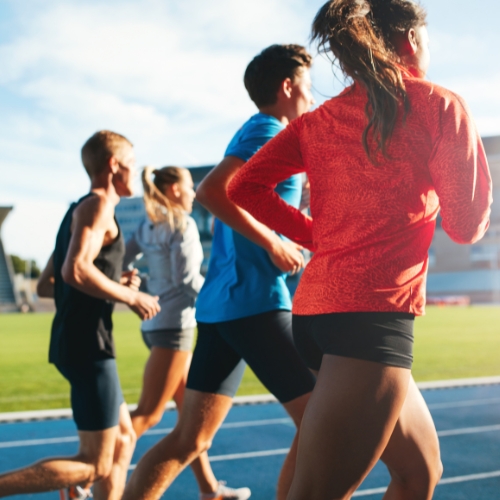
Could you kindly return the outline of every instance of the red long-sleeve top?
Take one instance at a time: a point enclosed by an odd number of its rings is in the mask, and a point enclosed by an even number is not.
[[[491,201],[491,178],[482,143],[465,102],[452,92],[421,79],[404,78],[411,109],[404,122],[401,115],[388,147],[388,160],[379,154],[376,165],[370,162],[362,146],[361,137],[366,124],[365,109],[368,94],[358,83],[313,111],[295,120],[267,144],[242,167],[229,185],[228,197],[266,225],[315,252],[304,272],[294,298],[293,312],[301,316],[336,312],[377,311],[397,311],[424,314],[428,250],[433,236],[437,214],[441,208],[442,227],[455,242],[472,244],[483,236],[488,227]],[[285,203],[274,191],[276,184],[292,175],[306,171],[311,185],[311,218]]]

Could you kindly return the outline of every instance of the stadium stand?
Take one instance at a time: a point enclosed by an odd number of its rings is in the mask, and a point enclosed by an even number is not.
[[[14,285],[14,274],[10,258],[5,251],[1,236],[1,226],[7,216],[12,209],[12,207],[0,207],[0,312],[5,312],[18,310],[20,301]]]

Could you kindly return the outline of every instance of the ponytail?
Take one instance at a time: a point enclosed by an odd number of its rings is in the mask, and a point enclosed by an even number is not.
[[[329,0],[318,12],[313,22],[312,31],[312,39],[318,42],[319,50],[324,53],[331,51],[344,74],[365,87],[368,94],[368,100],[365,110],[368,122],[362,136],[362,144],[370,160],[374,161],[374,155],[379,151],[387,158],[387,144],[392,136],[397,120],[401,104],[403,108],[403,119],[411,109],[403,80],[398,56],[393,45],[394,37],[426,23],[426,12],[420,5],[411,0]],[[375,144],[375,150],[369,144]]]
[[[176,230],[185,231],[187,220],[184,212],[180,207],[176,206],[171,201],[164,193],[166,186],[182,181],[182,172],[184,169],[177,167],[164,167],[160,169],[156,169],[151,166],[147,166],[143,169],[142,176],[142,181],[144,193],[144,203],[146,212],[151,221],[155,224],[166,222],[172,230]]]

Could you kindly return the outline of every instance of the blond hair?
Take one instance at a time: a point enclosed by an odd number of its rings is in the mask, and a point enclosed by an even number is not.
[[[146,212],[151,221],[155,224],[167,222],[172,230],[184,231],[186,227],[187,221],[184,210],[180,206],[175,206],[168,197],[164,193],[167,186],[181,182],[187,169],[173,166],[168,166],[158,169],[151,166],[147,166],[143,169],[142,176],[142,180],[144,192],[144,202]]]
[[[85,143],[81,150],[81,156],[82,162],[89,176],[92,177],[102,172],[106,166],[110,158],[119,155],[124,146],[133,147],[132,143],[122,135],[108,130],[101,130],[92,135]]]

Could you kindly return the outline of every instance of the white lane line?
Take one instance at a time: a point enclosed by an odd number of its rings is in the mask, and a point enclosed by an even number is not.
[[[248,421],[227,423],[222,425],[221,428],[235,428],[255,426],[263,425],[284,424],[291,424],[292,422],[291,418],[285,417],[286,418],[269,419],[265,420],[253,421]]]
[[[361,490],[356,491],[352,496],[352,497],[356,497],[367,496],[378,494],[385,493],[387,489],[387,487],[382,487],[378,488],[374,488]]]
[[[10,448],[42,445],[75,442],[79,440],[78,436],[69,436],[65,437],[27,440],[0,442],[0,448]],[[442,437],[480,433],[500,431],[500,424],[494,425],[463,428],[438,431],[438,436]],[[279,418],[277,419],[271,419],[255,421],[247,421],[227,423],[222,425],[220,429],[246,428],[246,427],[272,425],[281,424],[291,424],[291,418]],[[162,428],[160,429],[154,429],[146,433],[147,435],[164,434],[171,432],[173,428]]]
[[[484,473],[480,473],[460,476],[445,478],[440,481],[439,485],[457,483],[478,480],[482,480],[491,478],[500,477],[500,470]]]
[[[432,410],[453,408],[466,407],[495,404],[500,404],[500,398],[490,398],[488,399],[481,399],[460,401],[439,403],[434,403],[428,404],[428,408]]]
[[[446,380],[423,382],[417,382],[417,386],[422,390],[447,389],[478,386],[500,385],[500,376],[484,377],[475,378]],[[71,409],[65,409],[45,410],[33,411],[0,413],[0,422],[14,422],[21,421],[54,419],[63,418],[71,418],[72,414]],[[244,396],[238,396],[234,398],[233,404],[238,405],[272,403],[277,401],[275,397],[270,394],[262,394],[264,395]],[[175,408],[175,405],[169,402],[166,408],[171,409]],[[135,409],[136,405],[128,405],[131,411]]]
[[[10,448],[42,445],[75,442],[79,440],[78,436],[70,436],[66,437],[52,438],[12,441],[0,442],[0,448]],[[223,424],[220,429],[228,429],[270,425],[283,424],[288,424],[292,423],[292,419],[288,418],[281,418],[251,421],[231,422]],[[174,428],[161,428],[148,431],[145,435],[151,435],[166,434],[172,431]]]
[[[29,446],[52,444],[72,442],[79,442],[79,436],[70,436],[68,437],[50,438],[42,439],[22,440],[16,441],[0,442],[0,448],[9,448]]]
[[[289,452],[289,448],[283,448],[281,449],[269,450],[250,452],[230,454],[209,456],[210,462],[224,461],[254,458],[271,456],[280,455],[285,455]],[[134,470],[137,464],[132,464],[129,466],[129,470]]]
[[[443,437],[461,435],[480,433],[487,432],[500,431],[500,425],[491,425],[489,426],[472,427],[466,428],[454,429],[438,431],[437,433],[439,437]]]
[[[233,454],[209,456],[210,462],[232,460],[244,459],[248,458],[261,457],[277,455],[283,455],[288,454],[289,448],[281,448],[283,449],[268,450],[252,452]]]
[[[243,428],[246,427],[260,426],[280,424],[291,424],[292,422],[291,418],[287,417],[283,418],[260,420],[248,421],[237,422],[225,423],[221,425],[221,429]],[[173,430],[173,428],[160,428],[158,429],[152,429],[145,434],[147,435],[167,434]]]
[[[500,477],[500,470],[490,472],[473,474],[468,475],[458,476],[446,478],[441,479],[438,485],[439,486],[450,484],[466,482],[478,480],[483,480],[493,478]],[[355,497],[368,496],[378,494],[385,493],[388,487],[381,487],[379,488],[375,488],[360,490],[356,491],[352,496]]]

